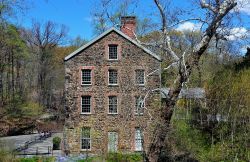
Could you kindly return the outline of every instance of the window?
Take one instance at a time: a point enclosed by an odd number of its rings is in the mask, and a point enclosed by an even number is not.
[[[109,114],[117,114],[117,96],[109,96],[109,112],[108,110]]]
[[[118,141],[118,133],[116,132],[108,132],[108,151],[111,152],[116,152],[117,151]]]
[[[136,84],[140,85],[144,85],[145,84],[144,71],[145,70],[136,70]]]
[[[91,69],[83,69],[82,72],[82,85],[91,85]]]
[[[141,97],[137,96],[135,98],[135,114],[140,115],[142,115],[144,110],[144,97],[140,96]]]
[[[117,70],[109,70],[109,75],[108,73],[109,77],[109,85],[117,85],[118,83],[117,78],[118,80],[117,76],[118,76]]]
[[[87,114],[91,113],[91,96],[82,96],[81,102],[82,112],[82,113],[86,113]]]
[[[143,149],[142,143],[143,145],[143,139],[142,135],[143,137],[142,132],[140,128],[136,128],[135,131],[135,151],[142,151],[143,150],[142,147]]]
[[[118,60],[118,56],[117,49],[118,46],[116,45],[111,44],[113,45],[109,45],[109,60]]]
[[[86,150],[90,150],[91,148],[91,141],[90,132],[90,128],[88,127],[84,127],[83,129],[82,127],[81,138],[81,149]]]

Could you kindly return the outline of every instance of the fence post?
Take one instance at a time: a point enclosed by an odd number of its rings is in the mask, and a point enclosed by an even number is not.
[[[38,146],[36,149],[36,155],[38,155]]]

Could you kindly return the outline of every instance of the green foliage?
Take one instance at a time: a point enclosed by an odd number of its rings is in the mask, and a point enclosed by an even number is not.
[[[43,107],[38,104],[39,103],[32,102],[28,102],[23,104],[22,105],[21,107],[22,111],[22,115],[30,117],[34,116],[33,117],[41,115],[43,111]]]
[[[247,51],[244,57],[243,56],[243,61],[239,63],[238,62],[235,66],[236,71],[242,70],[242,69],[246,68],[250,68],[250,48],[248,47],[247,46]]]
[[[210,79],[206,83],[206,104],[200,104],[182,99],[176,105],[182,108],[176,109],[176,116],[186,117],[185,120],[173,119],[173,131],[170,138],[172,143],[174,143],[172,147],[176,154],[180,154],[184,152],[190,153],[192,157],[202,162],[210,161],[213,162],[222,161],[226,162],[235,161],[250,161],[250,150],[249,146],[250,140],[250,127],[249,123],[250,111],[250,100],[249,102],[250,94],[250,69],[246,68],[235,70],[234,64],[228,65],[216,70]],[[207,115],[213,116],[220,115],[224,118],[220,121],[207,119]],[[199,121],[203,118],[203,122]]]
[[[3,162],[14,162],[14,158],[13,154],[12,154],[8,151],[1,149],[0,152],[0,161]]]
[[[22,158],[18,159],[18,162],[55,162],[55,158],[53,157],[43,157],[33,156],[35,157],[27,158]]]
[[[91,162],[100,161],[102,160],[98,158],[100,157],[90,157],[90,158],[79,160],[76,161],[79,162]]]
[[[8,105],[7,110],[9,116],[12,117],[30,117],[32,118],[37,117],[42,114],[44,108],[37,103],[33,102],[24,102],[21,97],[17,96],[13,99],[13,100],[12,104]]]
[[[54,137],[53,140],[53,150],[59,150],[60,148],[61,138],[59,137]]]
[[[130,154],[114,153],[108,153],[106,157],[106,161],[109,162],[121,162],[125,161],[130,162],[139,162],[143,160],[142,155],[140,154]]]

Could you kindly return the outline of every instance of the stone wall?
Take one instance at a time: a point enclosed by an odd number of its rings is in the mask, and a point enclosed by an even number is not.
[[[134,114],[135,106],[135,97],[140,95],[145,96],[147,92],[160,87],[160,75],[156,73],[147,77],[148,74],[160,67],[160,62],[144,51],[115,32],[113,31],[87,48],[83,51],[69,60],[65,61],[65,108],[67,112],[67,118],[65,130],[65,150],[69,150],[71,154],[77,154],[81,152],[81,127],[91,127],[91,148],[90,153],[99,154],[107,153],[108,147],[108,131],[114,131],[118,132],[118,151],[133,152],[134,150],[134,136],[135,128],[139,127],[143,128],[145,147],[147,147],[151,130],[152,129],[150,125],[154,119],[155,114],[154,114],[159,106],[160,98],[159,92],[150,93],[150,94],[146,101],[146,109],[143,115],[138,116]],[[93,108],[91,114],[87,115],[81,114],[81,95],[91,95]],[[81,85],[81,69],[85,67],[91,68],[93,72],[92,75],[93,78],[91,86],[85,86]],[[108,114],[108,95],[118,95],[118,115]],[[110,61],[106,58],[108,53],[107,46],[111,43],[118,44],[119,57],[118,61]],[[118,71],[118,86],[108,86],[108,68],[117,69]],[[135,84],[135,69],[145,69],[145,86],[139,86]],[[152,116],[149,115],[149,111]]]

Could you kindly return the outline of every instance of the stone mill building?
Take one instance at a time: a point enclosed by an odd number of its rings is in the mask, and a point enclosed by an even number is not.
[[[134,33],[136,28],[136,18],[132,16],[121,17],[121,29],[112,28],[106,31],[88,43],[78,49],[69,55],[64,59],[65,63],[65,107],[67,114],[64,133],[64,152],[72,154],[77,154],[87,152],[91,154],[103,154],[108,152],[117,151],[126,152],[143,151],[149,146],[150,132],[152,132],[151,121],[154,120],[160,101],[160,96],[159,91],[155,90],[160,88],[160,75],[157,71],[160,67],[160,57],[143,46],[136,41]]]

